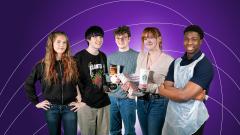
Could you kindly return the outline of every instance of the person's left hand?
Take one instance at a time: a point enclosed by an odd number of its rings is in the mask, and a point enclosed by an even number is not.
[[[130,82],[127,82],[121,85],[121,89],[125,91],[128,91],[130,87]]]
[[[82,96],[78,95],[76,97],[77,102],[81,102],[81,97]]]
[[[166,89],[165,88],[164,84],[161,84],[156,90],[156,94],[160,94],[160,92],[162,89]]]
[[[206,94],[206,90],[201,91],[194,99],[197,100],[203,101],[205,98]]]
[[[72,111],[77,112],[81,107],[83,102],[72,102],[68,105],[72,107],[71,110]]]

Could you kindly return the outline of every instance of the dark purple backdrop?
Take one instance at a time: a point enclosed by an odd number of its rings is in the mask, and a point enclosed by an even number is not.
[[[47,129],[44,118],[44,111],[38,110],[26,100],[22,85],[26,77],[30,72],[35,63],[43,57],[45,52],[45,44],[48,33],[56,29],[65,31],[69,36],[72,47],[73,54],[87,46],[84,40],[84,32],[90,25],[101,25],[106,32],[102,49],[108,55],[117,49],[114,42],[112,30],[121,25],[129,25],[132,31],[131,47],[140,51],[140,36],[144,27],[153,26],[160,28],[163,36],[163,50],[176,58],[183,54],[183,28],[191,23],[200,25],[205,31],[205,41],[201,48],[212,61],[215,71],[215,76],[209,94],[210,98],[207,102],[210,117],[206,124],[205,135],[231,135],[240,134],[240,75],[239,71],[240,65],[238,41],[240,28],[240,18],[239,11],[240,5],[237,0],[228,1],[226,0],[214,0],[210,1],[206,0],[183,0],[179,1],[171,0],[166,0],[162,1],[152,0],[147,1],[141,0],[124,0],[120,1],[102,0],[84,0],[78,1],[56,0],[54,1],[40,0],[38,1],[30,1],[26,3],[9,1],[5,3],[1,2],[0,7],[1,20],[0,22],[2,47],[0,55],[1,61],[1,68],[0,73],[1,77],[0,84],[0,134],[16,135],[17,134],[25,135],[40,134],[47,134]],[[141,131],[137,123],[137,134],[141,135]],[[38,93],[42,92],[38,89]]]

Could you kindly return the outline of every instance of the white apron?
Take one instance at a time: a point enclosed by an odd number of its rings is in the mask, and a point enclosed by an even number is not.
[[[205,105],[202,101],[194,100],[190,100],[186,102],[177,102],[170,100],[169,99],[164,126],[162,132],[163,135],[191,135],[197,131],[201,126],[208,118],[209,117],[207,109]],[[179,88],[183,88],[192,77],[193,76],[194,68],[199,61],[204,57],[203,53],[199,58],[190,64],[185,66],[180,66],[180,62],[183,60],[179,57],[176,61],[175,59],[174,70],[174,87]]]

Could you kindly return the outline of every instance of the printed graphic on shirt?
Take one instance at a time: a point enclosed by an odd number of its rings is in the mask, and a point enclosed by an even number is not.
[[[102,77],[103,79],[103,72],[104,74],[103,69],[103,65],[101,64],[92,64],[91,62],[88,64],[91,78],[92,82],[92,84],[98,87],[99,88],[103,87],[102,86],[102,81],[103,83]]]

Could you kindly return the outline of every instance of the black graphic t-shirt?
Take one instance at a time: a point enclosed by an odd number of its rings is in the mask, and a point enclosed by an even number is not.
[[[104,68],[103,70],[104,65],[102,64],[93,64],[91,61],[88,65],[89,69],[92,82],[93,86],[95,86],[99,88],[103,87],[102,86],[102,84],[104,80],[103,81],[104,73]]]
[[[110,104],[110,101],[108,96],[104,91],[102,86],[106,83],[105,76],[105,72],[107,72],[106,66],[107,62],[106,55],[102,52],[101,52],[97,55],[96,56],[91,54],[87,51],[86,50],[82,50],[75,55],[76,61],[77,59],[78,70],[80,75],[79,82],[81,86],[80,89],[82,100],[84,102],[90,107],[99,108],[106,106]]]

